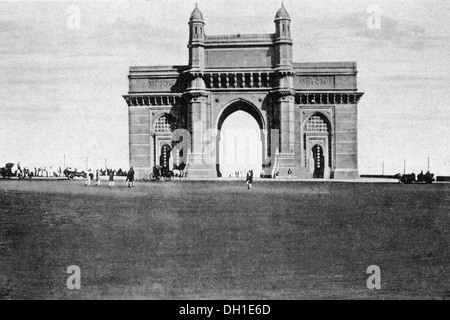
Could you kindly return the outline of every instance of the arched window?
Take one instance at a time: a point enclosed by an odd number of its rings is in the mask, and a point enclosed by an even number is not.
[[[318,114],[314,114],[307,120],[306,127],[306,131],[309,132],[327,132],[329,131],[329,127],[327,122],[322,116]]]
[[[171,129],[169,121],[167,116],[165,115],[163,115],[159,117],[156,122],[155,125],[154,131],[157,133],[162,133],[171,132]]]

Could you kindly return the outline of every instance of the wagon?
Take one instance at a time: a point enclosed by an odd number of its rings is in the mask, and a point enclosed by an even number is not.
[[[415,175],[414,173],[410,174],[405,174],[400,177],[399,182],[406,184],[429,184],[433,183],[434,180],[435,182],[434,175],[434,174],[428,172],[425,174],[421,173],[417,176],[417,180]]]
[[[79,177],[86,178],[86,172],[82,171],[80,172],[76,170],[78,169],[73,170],[70,168],[66,168],[63,172],[66,177],[70,180],[74,179],[74,177]]]
[[[160,166],[155,166],[153,167],[153,171],[150,175],[150,180],[153,181],[158,181],[162,178],[164,178],[164,180],[169,181],[174,178],[174,172],[170,170],[166,167]]]
[[[14,169],[15,165],[14,163],[7,163],[5,166],[5,167],[0,168],[0,173],[3,179],[4,178],[11,178],[12,176],[16,176],[17,172],[18,171]]]

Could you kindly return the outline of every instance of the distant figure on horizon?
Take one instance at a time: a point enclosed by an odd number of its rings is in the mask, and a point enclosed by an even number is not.
[[[425,176],[423,172],[423,169],[417,176],[417,180],[421,182],[425,180],[425,178],[424,180]]]
[[[114,171],[111,169],[109,172],[109,187],[114,187]]]
[[[96,181],[95,186],[96,186],[100,187],[101,185],[100,173],[98,169],[96,171]]]
[[[251,189],[252,184],[253,180],[253,170],[249,170],[247,173],[246,178],[246,184],[248,185],[248,189]]]
[[[91,184],[91,170],[89,169],[86,175],[86,179],[85,186],[90,186]]]
[[[133,167],[131,167],[127,174],[127,183],[128,187],[132,187],[136,186],[134,184],[134,177],[135,171],[134,173]]]
[[[291,169],[289,167],[288,172],[288,178],[291,179],[292,173]]]

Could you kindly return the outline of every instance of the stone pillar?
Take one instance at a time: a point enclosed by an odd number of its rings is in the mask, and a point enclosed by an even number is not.
[[[206,91],[188,92],[188,104],[190,116],[191,130],[191,149],[187,171],[189,178],[202,178],[215,177],[214,166],[211,156],[211,152],[208,151],[212,140],[210,126],[207,113],[208,111],[208,95]]]
[[[359,179],[358,164],[358,149],[357,116],[357,101],[353,100],[354,104],[343,104],[339,105],[339,108],[336,108],[335,117],[336,128],[334,133],[335,153],[335,160],[334,179]],[[340,98],[342,100],[342,94]]]
[[[295,131],[299,124],[295,122],[295,100],[293,88],[293,80],[294,72],[291,67],[281,67],[276,70],[275,77],[277,84],[277,89],[273,93],[275,100],[275,107],[279,110],[280,132],[280,140],[279,153],[276,157],[275,164],[275,173],[278,172],[278,177],[287,177],[289,169],[292,171],[292,177],[297,177],[300,169],[301,159],[301,154],[295,149]]]
[[[280,147],[280,153],[294,153],[295,141],[294,142],[295,137],[294,108],[295,108],[294,101],[294,97],[291,95],[287,95],[289,96],[280,97],[277,102],[280,113],[280,127],[281,131],[280,134],[281,138]]]
[[[292,177],[297,177],[297,173],[300,167],[301,160],[300,158],[300,154],[296,153],[295,142],[295,100],[293,95],[288,91],[286,92],[281,92],[277,94],[277,98],[275,102],[276,107],[279,109],[280,121],[280,141],[279,152],[276,158],[275,174],[277,171],[280,177],[287,177],[289,168],[292,172]]]

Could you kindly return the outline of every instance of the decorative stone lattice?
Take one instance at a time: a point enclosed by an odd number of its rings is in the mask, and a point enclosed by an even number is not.
[[[321,115],[312,115],[308,120],[306,124],[306,131],[311,132],[328,132],[328,125]]]
[[[168,119],[166,115],[163,115],[159,117],[155,124],[155,129],[154,131],[158,133],[164,133],[171,132],[171,127]]]

